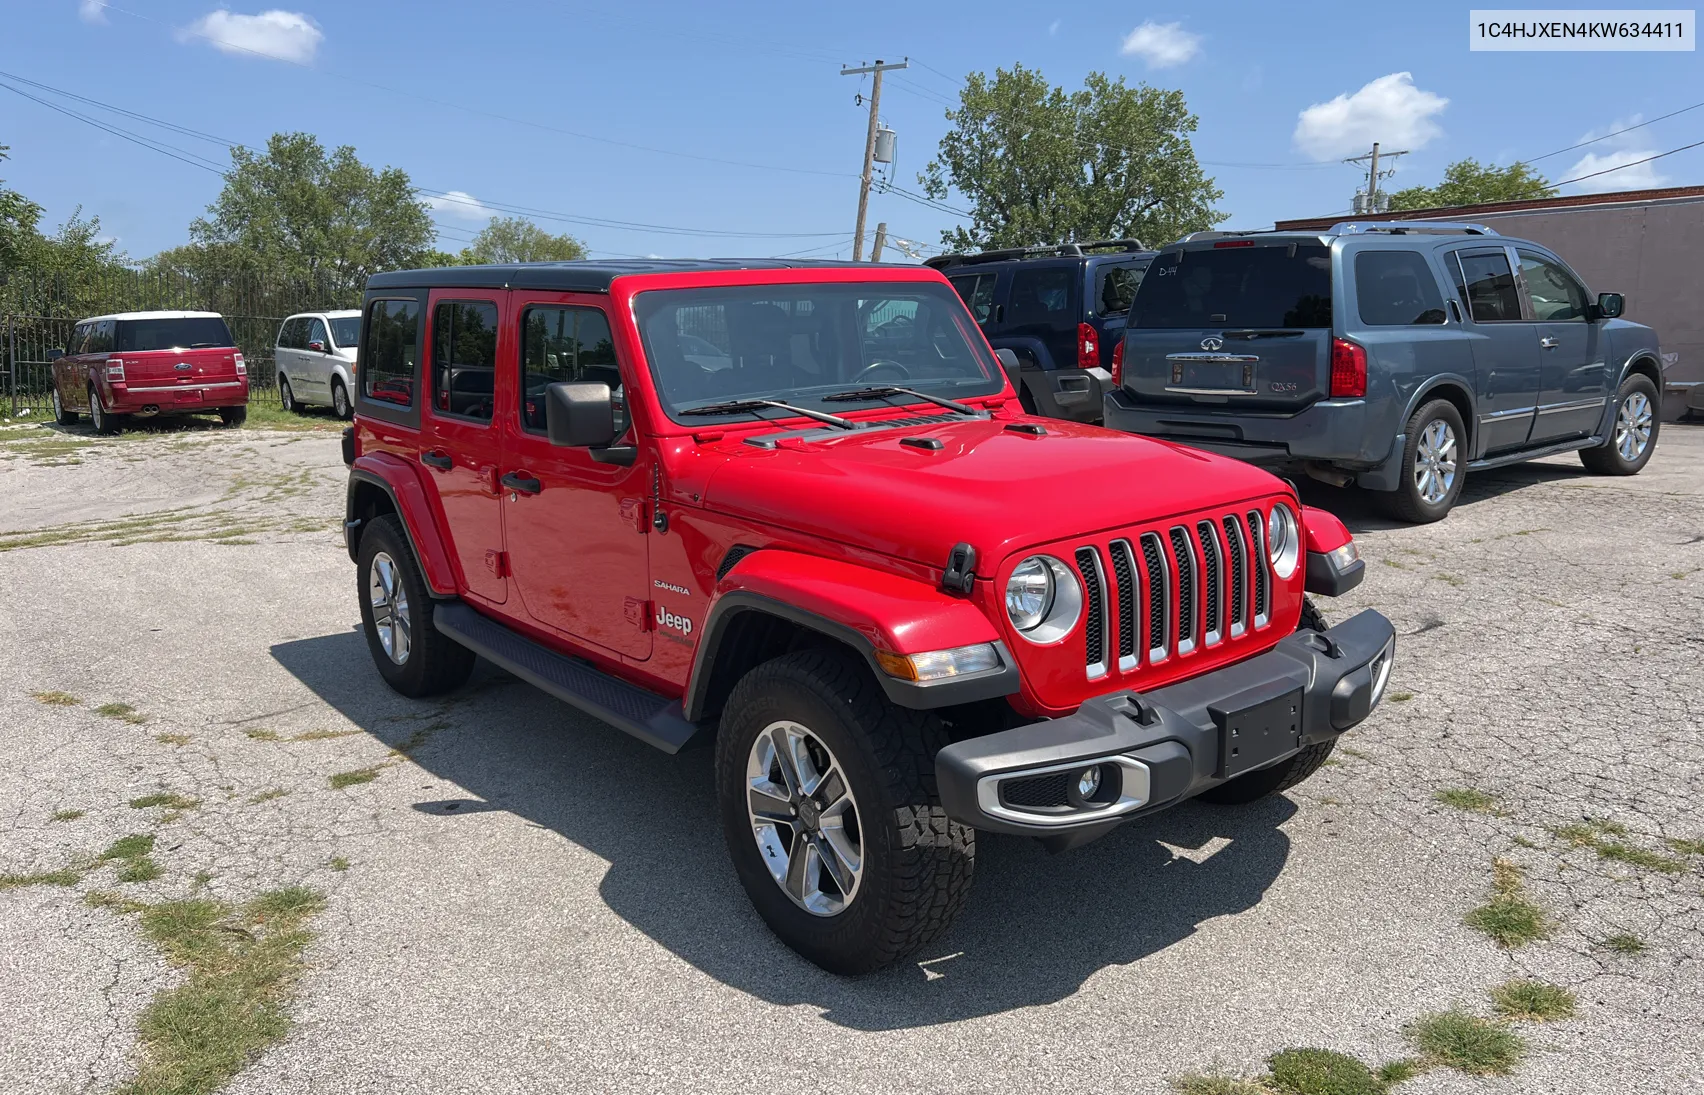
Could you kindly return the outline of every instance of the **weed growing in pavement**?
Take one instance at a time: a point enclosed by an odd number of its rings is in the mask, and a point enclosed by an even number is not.
[[[273,730],[262,728],[244,730],[244,734],[251,739],[262,741],[276,741],[280,740],[280,735]]]
[[[1181,1095],[1271,1095],[1271,1089],[1259,1081],[1209,1074],[1189,1074],[1172,1080],[1172,1087]]]
[[[60,822],[76,820],[84,816],[86,812],[81,809],[62,809],[54,812],[51,816],[52,821]]]
[[[1603,842],[1596,845],[1596,851],[1600,857],[1659,872],[1673,874],[1685,871],[1685,864],[1682,860],[1620,842]]]
[[[1426,1067],[1424,1063],[1415,1059],[1404,1058],[1385,1063],[1377,1071],[1377,1076],[1387,1088],[1402,1083],[1423,1073]]]
[[[329,865],[332,870],[342,872],[347,871],[351,865],[349,860],[340,855],[331,858]]]
[[[1603,942],[1606,947],[1623,955],[1635,955],[1644,951],[1646,945],[1638,936],[1628,933],[1619,933],[1606,938]]]
[[[328,740],[351,736],[364,733],[360,730],[312,730],[292,736],[289,740],[297,742]]]
[[[1593,847],[1606,836],[1627,836],[1627,828],[1622,824],[1604,819],[1597,819],[1589,817],[1580,822],[1551,828],[1552,834],[1574,847]]]
[[[1437,573],[1433,577],[1454,587],[1460,587],[1466,584],[1465,579],[1453,574]]]
[[[1599,857],[1662,873],[1679,873],[1686,868],[1683,860],[1641,848],[1619,839],[1607,839],[1626,837],[1629,833],[1624,825],[1601,819],[1588,818],[1582,821],[1552,828],[1553,835],[1575,848],[1591,848]]]
[[[258,793],[252,796],[247,800],[250,805],[258,804],[280,798],[290,793],[287,789],[279,788],[273,788]]]
[[[1497,1012],[1507,1019],[1541,1022],[1569,1018],[1575,1014],[1577,999],[1574,993],[1561,986],[1537,980],[1515,979],[1493,988],[1490,995]]]
[[[126,861],[117,876],[119,882],[130,883],[151,881],[159,877],[164,872],[150,856],[142,856]]]
[[[31,693],[32,698],[41,703],[52,706],[71,706],[80,704],[83,700],[72,694],[61,691],[43,691]]]
[[[192,740],[190,735],[179,733],[160,733],[155,735],[155,740],[163,744],[178,746],[186,745]]]
[[[1388,698],[1393,702],[1407,702],[1413,699],[1415,694],[1411,692],[1403,691],[1399,691],[1391,694]]]
[[[1526,1045],[1520,1036],[1500,1025],[1457,1009],[1420,1017],[1408,1025],[1404,1031],[1411,1042],[1421,1053],[1424,1064],[1448,1067],[1473,1075],[1501,1075],[1511,1071],[1525,1053]]]
[[[155,838],[152,834],[132,834],[116,841],[98,857],[103,861],[135,859],[150,854],[154,848]]]
[[[131,724],[141,724],[147,722],[147,716],[139,713],[130,704],[119,702],[114,702],[101,705],[95,709],[97,714],[105,717],[118,719]]]
[[[130,800],[127,804],[134,809],[144,809],[159,806],[165,806],[174,810],[187,810],[200,805],[200,801],[172,792],[157,792]]]
[[[67,887],[75,885],[83,877],[81,872],[71,868],[64,868],[59,870],[28,873],[12,873],[0,874],[0,890],[5,890],[40,885]]]
[[[1665,841],[1672,849],[1684,855],[1704,855],[1704,839],[1698,840],[1693,840],[1678,838],[1669,838]]]
[[[1269,1058],[1270,1086],[1286,1095],[1382,1095],[1386,1087],[1366,1065],[1352,1057],[1332,1050],[1308,1048],[1294,1048],[1281,1051]]]
[[[1504,816],[1497,796],[1472,788],[1451,788],[1437,792],[1434,796],[1435,800],[1444,805],[1463,810],[1495,816]]]
[[[336,774],[329,777],[330,787],[335,790],[351,786],[373,782],[379,775],[379,767],[370,767]]]
[[[1537,849],[1541,846],[1536,842],[1522,835],[1517,834],[1510,839],[1518,846],[1529,849]]]
[[[1522,873],[1511,863],[1500,858],[1493,862],[1494,873],[1491,898],[1487,903],[1470,911],[1464,919],[1465,924],[1486,934],[1505,949],[1514,949],[1534,940],[1548,937],[1553,928],[1541,909],[1525,897]]]

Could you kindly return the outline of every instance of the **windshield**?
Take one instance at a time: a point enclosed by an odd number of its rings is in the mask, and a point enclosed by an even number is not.
[[[1244,245],[1238,245],[1176,251],[1157,256],[1136,291],[1128,326],[1141,329],[1211,328],[1329,328],[1331,324],[1331,260],[1329,247],[1315,243]]]
[[[169,349],[214,347],[223,348],[234,347],[234,342],[224,319],[220,317],[190,317],[138,320],[123,320],[118,323],[116,352],[138,352]]]
[[[332,337],[335,345],[340,348],[353,348],[359,343],[360,317],[355,315],[350,317],[334,318],[330,320]]]
[[[996,394],[1004,379],[954,291],[943,283],[800,284],[648,291],[635,297],[635,316],[660,399],[671,417],[692,408],[737,400],[772,399],[845,414],[849,404],[822,398],[853,387],[904,386],[952,398]]]

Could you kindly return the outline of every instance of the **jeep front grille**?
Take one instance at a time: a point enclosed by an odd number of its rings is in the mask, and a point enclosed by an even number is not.
[[[1270,565],[1263,543],[1263,515],[1257,512],[1214,515],[1164,529],[1122,536],[1074,549],[1075,564],[1085,586],[1084,661],[1090,678],[1105,676],[1114,665],[1119,674],[1241,637],[1268,624],[1271,589]]]

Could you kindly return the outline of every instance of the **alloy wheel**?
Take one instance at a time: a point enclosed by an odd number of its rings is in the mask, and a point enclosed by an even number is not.
[[[90,412],[91,424],[96,433],[104,433],[106,428],[106,413],[101,404],[98,391],[92,385],[89,390]]]
[[[396,562],[387,552],[375,553],[370,563],[368,586],[374,625],[382,648],[396,665],[406,664],[411,648],[411,620],[408,600]]]
[[[61,397],[56,383],[51,390],[51,405],[56,421],[62,422],[64,418],[64,412]]]
[[[1642,456],[1649,444],[1654,416],[1651,402],[1643,392],[1635,391],[1630,393],[1618,411],[1614,438],[1617,450],[1623,460],[1629,463],[1635,462]]]
[[[287,413],[296,411],[296,405],[293,396],[293,392],[287,379],[281,376],[279,380],[280,398],[282,409]]]
[[[349,405],[347,391],[341,383],[333,383],[333,393],[334,412],[340,418],[348,417]]]
[[[752,744],[747,763],[747,809],[759,854],[775,882],[793,902],[814,915],[828,917],[844,911],[856,897],[863,875],[864,859],[858,809],[841,765],[823,742],[807,728],[793,721],[780,721],[767,726]]]
[[[1447,498],[1454,485],[1457,473],[1457,440],[1453,430],[1448,423],[1440,419],[1434,419],[1423,429],[1417,446],[1413,470],[1417,492],[1428,505],[1437,505]]]

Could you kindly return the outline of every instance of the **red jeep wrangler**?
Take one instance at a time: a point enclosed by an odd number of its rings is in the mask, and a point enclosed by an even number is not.
[[[751,901],[780,939],[828,970],[850,973],[882,967],[939,935],[968,896],[977,830],[1034,836],[1061,850],[1192,797],[1239,804],[1291,786],[1316,771],[1340,735],[1378,704],[1393,662],[1394,629],[1375,611],[1328,629],[1303,593],[1340,594],[1365,570],[1342,523],[1299,503],[1291,486],[1245,464],[1179,446],[1021,413],[1006,372],[946,279],[929,268],[776,261],[559,262],[396,272],[370,278],[364,308],[345,530],[370,648],[380,673],[398,692],[419,697],[462,685],[477,656],[670,753],[711,736],[726,844]]]

